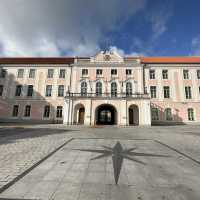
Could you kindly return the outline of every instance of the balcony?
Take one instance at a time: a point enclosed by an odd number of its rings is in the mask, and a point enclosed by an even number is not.
[[[121,93],[117,93],[113,94],[109,93],[104,93],[100,94],[94,93],[87,93],[83,94],[79,93],[75,93],[67,92],[65,98],[95,98],[102,99],[100,98],[104,99],[106,98],[113,99],[117,99],[115,98],[122,99],[126,98],[129,99],[150,99],[150,98],[149,94],[135,93],[131,94]]]

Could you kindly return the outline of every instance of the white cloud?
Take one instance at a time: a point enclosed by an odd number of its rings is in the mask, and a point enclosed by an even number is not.
[[[125,56],[125,54],[124,50],[119,48],[115,46],[110,46],[110,48],[108,48],[112,51],[115,51],[119,53],[121,56]]]
[[[109,31],[118,29],[128,18],[144,8],[146,0],[124,0],[123,2],[120,0],[103,0],[99,1],[89,0],[41,0],[0,0],[0,54],[3,56],[59,56],[64,52],[69,55],[92,55],[100,49],[99,43],[103,38],[105,33]]]
[[[161,5],[158,4],[156,8],[154,8],[151,12],[147,14],[147,20],[150,21],[152,28],[152,33],[153,33],[152,37],[152,41],[156,40],[157,39],[164,33],[168,30],[167,24],[170,18],[173,15],[172,6],[167,0],[167,3],[163,3],[163,1]]]
[[[160,14],[155,14],[157,15],[152,15],[151,17],[152,29],[153,33],[153,37],[151,38],[156,39],[160,36],[165,32],[166,32],[167,28],[166,23],[169,17],[168,15],[164,16]]]
[[[155,51],[155,48],[157,44],[158,40],[168,29],[168,23],[173,14],[173,3],[172,3],[168,1],[163,1],[155,5],[154,3],[152,7],[150,6],[152,5],[149,6],[147,11],[145,15],[144,15],[146,22],[150,23],[151,27],[151,30],[147,28],[148,33],[146,34],[146,38],[141,39],[140,36],[133,36],[130,49],[134,51],[130,54],[137,56],[150,56],[159,53]],[[153,3],[149,1],[149,4]],[[134,49],[137,49],[135,53]]]
[[[132,57],[144,56],[145,54],[141,52],[134,52],[134,51],[129,53],[125,53],[125,51],[124,50],[119,48],[115,46],[110,46],[109,50],[110,49],[112,51],[116,51],[117,52],[122,56],[134,56]]]
[[[198,35],[198,36],[192,39],[191,46],[191,55],[198,56],[200,56],[200,35]]]

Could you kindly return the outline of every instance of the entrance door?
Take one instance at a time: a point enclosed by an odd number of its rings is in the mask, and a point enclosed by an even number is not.
[[[115,108],[111,105],[107,104],[102,104],[104,105],[99,106],[96,111],[96,123],[100,125],[112,125],[116,124],[116,112]]]
[[[84,108],[80,108],[79,110],[78,123],[80,124],[84,124],[84,120],[85,110]]]
[[[129,125],[139,125],[139,111],[138,106],[134,105],[131,105],[129,108]]]
[[[133,109],[129,108],[129,125],[134,125],[134,120]]]
[[[112,115],[110,111],[108,110],[102,110],[99,114],[99,122],[102,124],[110,124],[112,121],[112,116],[110,115]]]

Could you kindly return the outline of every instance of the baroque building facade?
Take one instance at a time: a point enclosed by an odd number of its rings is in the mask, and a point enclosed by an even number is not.
[[[164,124],[200,123],[200,57],[123,57],[114,51],[102,51],[92,57],[73,57],[51,58],[0,58],[0,122],[22,122],[49,123],[79,124],[95,126],[98,125],[119,125],[124,126],[139,125]]]

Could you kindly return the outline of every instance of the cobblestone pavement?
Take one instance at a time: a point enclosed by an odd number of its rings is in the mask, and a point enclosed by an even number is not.
[[[200,163],[200,125],[192,126],[184,126],[140,127],[128,127],[124,128],[114,127],[99,127],[95,128],[74,126],[70,127],[59,125],[20,125],[18,126],[0,126],[0,188],[6,185],[32,166],[71,138],[85,138],[122,139],[151,139],[158,140],[181,152],[185,154]]]
[[[24,128],[1,128],[0,131],[0,189],[7,184],[26,170],[39,161],[51,152],[68,140],[68,138],[66,134],[68,130],[64,129],[57,130],[45,128],[41,129],[37,128],[38,129]]]

